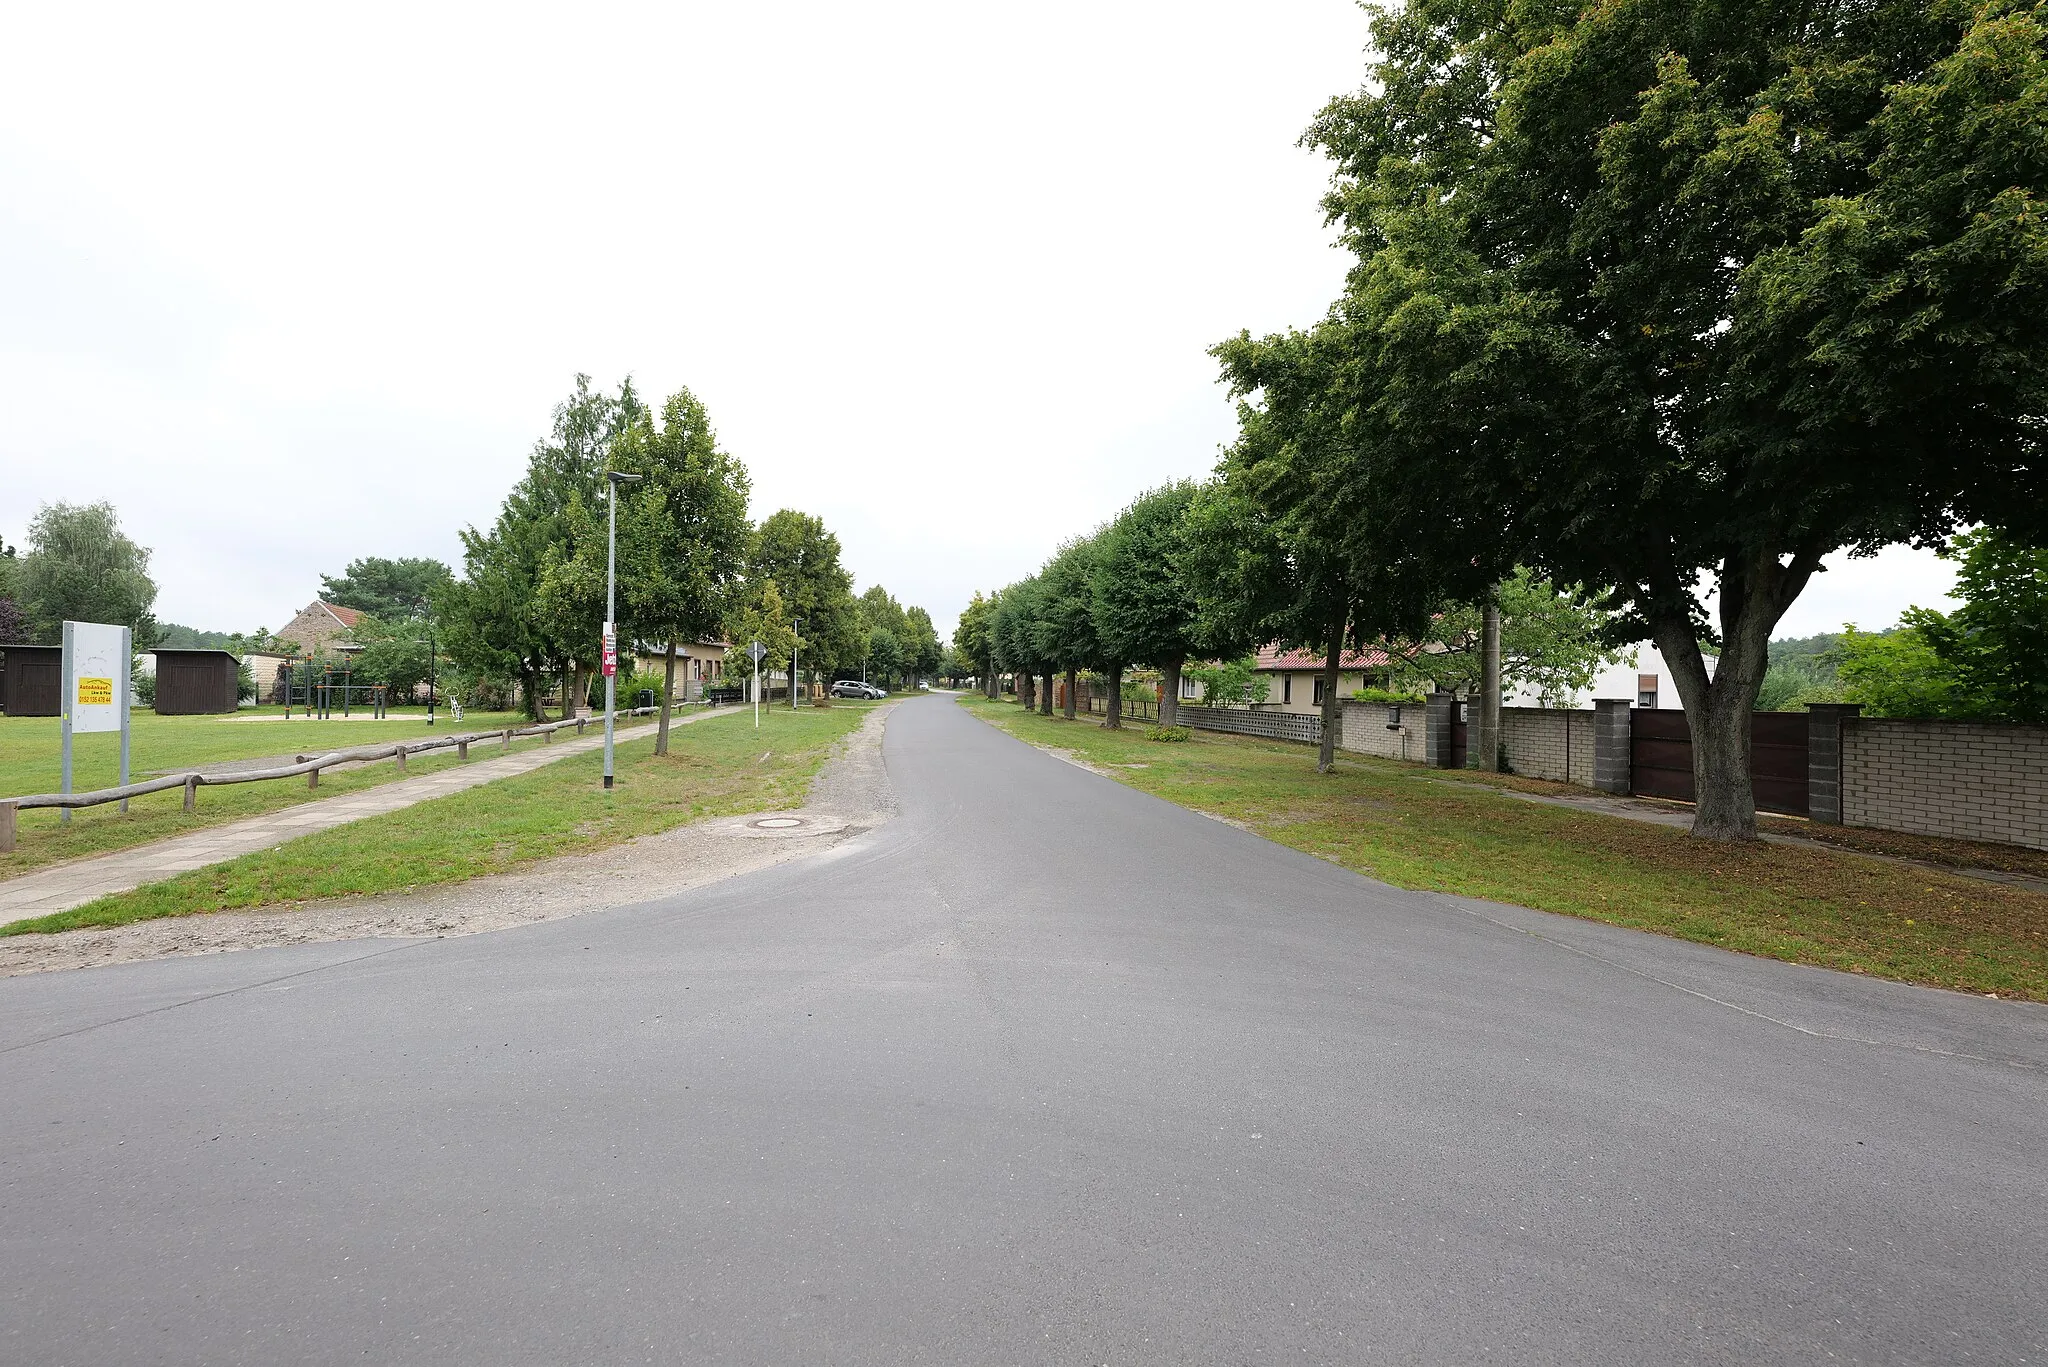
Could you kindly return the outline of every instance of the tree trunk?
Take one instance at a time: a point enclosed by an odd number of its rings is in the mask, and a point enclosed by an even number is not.
[[[1163,679],[1159,705],[1159,722],[1162,727],[1178,726],[1178,711],[1184,660],[1173,659],[1164,663],[1162,670]]]
[[[661,710],[658,717],[655,751],[656,756],[667,756],[670,724],[670,709],[673,698],[677,658],[675,642],[671,641],[666,648],[665,671]]]
[[[1484,737],[1475,767],[1485,772],[1499,772],[1502,739],[1501,724],[1501,621],[1497,601],[1489,601],[1482,611],[1480,708]]]
[[[984,684],[986,695],[990,700],[1000,700],[1001,692],[1001,681],[992,661],[985,672]]]
[[[1066,670],[1065,679],[1064,716],[1069,722],[1076,719],[1077,707],[1078,670],[1071,667]]]
[[[1017,676],[1017,698],[1024,711],[1029,712],[1035,710],[1035,701],[1034,676],[1028,671],[1021,671]]]
[[[1115,730],[1122,729],[1122,676],[1124,665],[1118,664],[1110,667],[1106,672],[1108,680],[1108,695],[1105,721],[1102,725],[1107,728]]]
[[[1052,670],[1048,667],[1042,675],[1042,684],[1040,700],[1040,713],[1047,717],[1053,716],[1054,676]]]
[[[1654,641],[1672,672],[1691,732],[1696,804],[1692,835],[1704,839],[1738,841],[1757,839],[1756,811],[1751,774],[1751,729],[1756,697],[1767,665],[1767,646],[1771,632],[1818,565],[1819,552],[1800,552],[1784,565],[1775,553],[1759,552],[1740,562],[1733,557],[1723,565],[1719,583],[1722,649],[1711,681],[1683,598],[1671,591],[1647,614]]]
[[[1335,622],[1323,672],[1322,702],[1320,711],[1322,727],[1317,766],[1318,774],[1326,774],[1333,768],[1339,718],[1337,691],[1348,609]]]
[[[530,720],[537,724],[547,722],[542,699],[541,673],[536,669],[528,667],[521,670],[521,676],[527,712]]]

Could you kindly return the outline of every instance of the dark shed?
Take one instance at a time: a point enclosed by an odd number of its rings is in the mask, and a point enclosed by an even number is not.
[[[0,645],[0,655],[4,655],[4,673],[0,673],[0,709],[14,717],[55,716],[60,715],[62,655],[61,646]]]
[[[156,660],[154,712],[166,715],[232,713],[238,709],[238,657],[227,651],[214,649],[158,649],[153,652]]]

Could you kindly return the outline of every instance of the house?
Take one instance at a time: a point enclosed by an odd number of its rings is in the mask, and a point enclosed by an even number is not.
[[[1589,689],[1563,702],[1565,708],[1582,709],[1590,706],[1594,699],[1630,699],[1635,707],[1647,709],[1678,709],[1681,705],[1671,668],[1654,646],[1646,643],[1626,648],[1618,661],[1599,672]],[[1537,689],[1525,684],[1509,690],[1505,705],[1513,707],[1538,707],[1543,705]],[[1708,678],[1712,678],[1718,660],[1710,655],[1704,661]]]
[[[1257,653],[1256,672],[1269,683],[1264,706],[1270,710],[1300,713],[1319,712],[1322,702],[1323,673],[1328,658],[1315,652],[1268,645]],[[1356,690],[1367,686],[1366,671],[1384,669],[1390,661],[1386,651],[1377,648],[1344,652],[1339,660],[1338,695],[1341,700]]]
[[[677,645],[677,693],[680,701],[691,701],[701,698],[706,684],[715,685],[724,674],[724,661],[731,644],[714,638],[706,638]],[[636,644],[631,666],[635,673],[661,679],[666,670],[666,642],[658,646]]]
[[[347,652],[356,649],[350,635],[363,615],[360,611],[316,599],[274,634],[275,638],[295,645],[304,655],[319,655],[331,650]]]

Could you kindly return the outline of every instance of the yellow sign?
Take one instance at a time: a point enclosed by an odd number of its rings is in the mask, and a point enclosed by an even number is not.
[[[77,701],[79,705],[114,705],[113,679],[105,677],[80,677],[77,682],[78,686]]]

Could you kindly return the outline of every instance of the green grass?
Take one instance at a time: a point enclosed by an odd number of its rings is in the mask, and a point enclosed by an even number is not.
[[[529,773],[319,833],[52,915],[0,926],[0,935],[36,933],[329,898],[383,893],[501,873],[550,856],[584,853],[697,820],[799,805],[832,745],[857,727],[871,705],[764,712],[757,731],[749,708],[671,731],[671,754],[656,758],[651,737],[622,744],[617,751],[615,789],[601,789],[601,754],[593,751]]]
[[[1238,823],[1276,841],[1399,886],[1448,892],[1613,923],[1766,957],[1982,993],[2048,1001],[2048,896],[1828,849],[1763,844],[1732,846],[1694,840],[1682,830],[1517,800],[1489,784],[1458,781],[1428,769],[1342,753],[1334,773],[1317,776],[1311,747],[1198,731],[1184,744],[1151,744],[1142,726],[1112,733],[1086,718],[1070,723],[969,694],[962,704],[1023,740],[1071,752],[1130,786]]]
[[[17,849],[0,857],[0,880],[52,864],[119,850],[311,800],[364,789],[458,763],[452,751],[409,758],[405,775],[390,761],[322,775],[318,790],[308,790],[302,778],[200,789],[194,814],[184,814],[182,792],[176,789],[131,800],[127,814],[114,804],[76,810],[67,824],[53,808],[19,812]],[[185,771],[233,760],[318,753],[527,724],[519,714],[469,713],[459,725],[443,714],[428,728],[423,709],[382,721],[244,720],[253,716],[281,716],[282,708],[246,709],[232,716],[160,717],[147,712],[134,715],[131,740],[131,781],[143,781],[159,770]],[[11,718],[0,714],[0,796],[57,792],[60,779],[61,726],[57,718]],[[118,783],[118,734],[74,736],[74,791],[89,791]],[[471,751],[476,759],[498,753],[494,745]],[[530,738],[515,746],[544,744]]]

